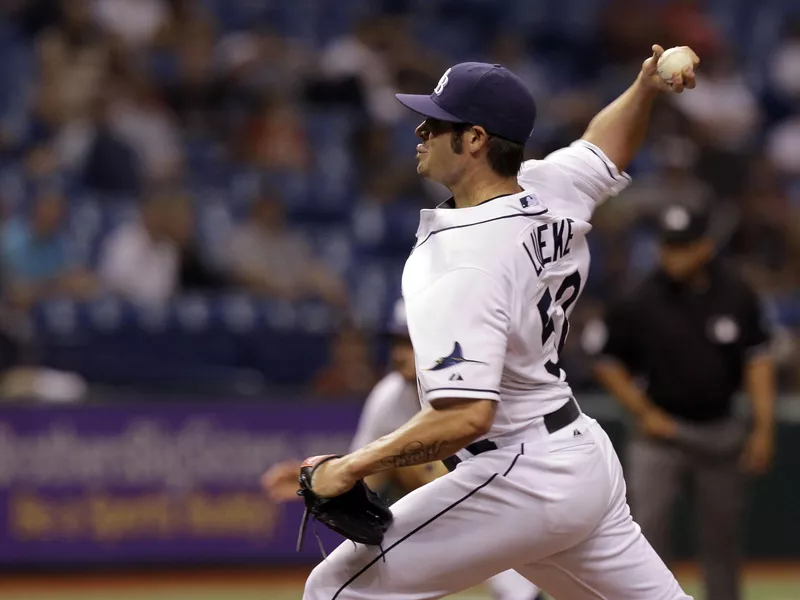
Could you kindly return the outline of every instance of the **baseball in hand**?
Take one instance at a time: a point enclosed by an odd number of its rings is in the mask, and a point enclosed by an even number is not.
[[[682,46],[668,49],[662,54],[657,63],[657,70],[659,74],[665,81],[670,82],[674,75],[682,73],[685,68],[694,68],[694,53],[688,47]]]

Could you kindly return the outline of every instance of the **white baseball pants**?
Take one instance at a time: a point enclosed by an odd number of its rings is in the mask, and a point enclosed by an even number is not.
[[[630,517],[621,465],[608,437],[598,423],[582,414],[573,424],[549,435],[542,422],[531,430],[529,440],[522,444],[490,451],[460,463],[453,472],[411,493],[393,505],[394,522],[384,539],[383,549],[345,542],[313,570],[306,584],[303,600],[434,600],[471,587],[512,568],[557,600],[690,600]]]

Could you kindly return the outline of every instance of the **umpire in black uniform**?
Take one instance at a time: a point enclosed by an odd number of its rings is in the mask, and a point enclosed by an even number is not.
[[[662,558],[668,561],[670,518],[675,501],[686,479],[691,479],[701,562],[703,566],[708,600],[739,600],[743,531],[744,488],[747,475],[763,473],[772,461],[773,445],[774,368],[769,352],[769,331],[757,297],[741,277],[716,257],[716,245],[710,234],[710,213],[704,206],[670,205],[659,218],[659,267],[630,294],[607,311],[605,343],[594,368],[598,379],[635,419],[637,427],[628,447],[627,475],[631,508],[645,535]],[[752,401],[752,420],[746,421],[734,415],[733,397],[743,385]],[[637,386],[637,375],[645,380],[645,386]]]

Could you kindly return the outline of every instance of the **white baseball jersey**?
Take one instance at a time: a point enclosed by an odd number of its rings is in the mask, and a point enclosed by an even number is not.
[[[569,329],[568,317],[586,281],[590,260],[586,236],[594,207],[608,196],[619,193],[630,181],[596,146],[580,140],[540,161],[526,161],[518,178],[523,192],[490,200],[474,207],[423,209],[416,244],[406,264],[402,280],[409,330],[415,351],[420,399],[423,404],[442,398],[487,398],[500,402],[488,439],[509,443],[519,441],[532,421],[559,408],[572,393],[558,359]]]

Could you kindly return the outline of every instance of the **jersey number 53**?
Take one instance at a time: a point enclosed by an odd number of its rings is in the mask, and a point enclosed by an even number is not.
[[[568,310],[578,297],[582,281],[579,272],[575,271],[563,279],[555,294],[555,299],[547,287],[537,305],[542,322],[542,343],[543,351],[546,347],[551,336],[557,335],[558,342],[555,347],[555,361],[549,359],[545,364],[545,369],[560,380],[565,374],[559,365],[561,353],[568,335],[570,326],[568,318]]]

